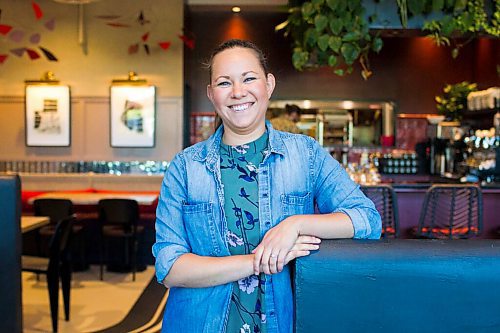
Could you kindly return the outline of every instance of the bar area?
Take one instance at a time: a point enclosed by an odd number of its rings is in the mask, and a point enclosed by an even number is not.
[[[319,250],[291,262],[294,316],[293,332],[500,332],[500,274],[500,218],[496,215],[500,205],[500,42],[498,1],[424,1],[363,0],[343,1],[309,0],[165,0],[146,1],[118,0],[56,0],[14,1],[0,0],[0,171],[1,273],[0,332],[161,332],[163,314],[171,291],[156,281],[152,247],[156,240],[156,211],[165,174],[178,152],[207,139],[216,131],[216,114],[207,93],[209,78],[207,63],[213,48],[230,38],[252,41],[262,49],[276,82],[265,117],[274,129],[310,136],[323,148],[374,203],[383,220],[381,240],[323,240]],[[459,23],[446,32],[446,17],[479,18],[464,35]],[[484,7],[484,17],[474,11]]]

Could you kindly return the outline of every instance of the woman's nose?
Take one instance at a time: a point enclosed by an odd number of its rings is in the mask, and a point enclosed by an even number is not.
[[[232,97],[238,99],[246,96],[247,93],[246,90],[242,84],[236,83],[234,83],[232,89]]]

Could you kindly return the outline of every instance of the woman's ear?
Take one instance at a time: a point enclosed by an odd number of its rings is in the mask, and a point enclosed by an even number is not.
[[[212,103],[213,103],[213,94],[211,85],[207,85],[207,96]]]
[[[275,87],[276,83],[276,81],[274,75],[270,73],[268,73],[266,82],[268,95],[269,99],[271,97]]]

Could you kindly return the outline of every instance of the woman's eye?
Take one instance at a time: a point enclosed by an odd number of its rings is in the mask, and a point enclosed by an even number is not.
[[[217,83],[217,86],[224,87],[224,86],[228,86],[230,83],[226,81],[221,82]]]
[[[255,77],[248,77],[244,79],[244,82],[248,82],[252,81],[256,79]]]

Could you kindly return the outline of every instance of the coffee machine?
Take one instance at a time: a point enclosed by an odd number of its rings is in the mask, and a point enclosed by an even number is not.
[[[462,138],[463,132],[459,122],[440,122],[431,129],[435,133],[429,133],[430,140],[429,143],[429,170],[430,174],[450,177],[454,177],[457,172],[457,163],[463,161],[463,146]]]

